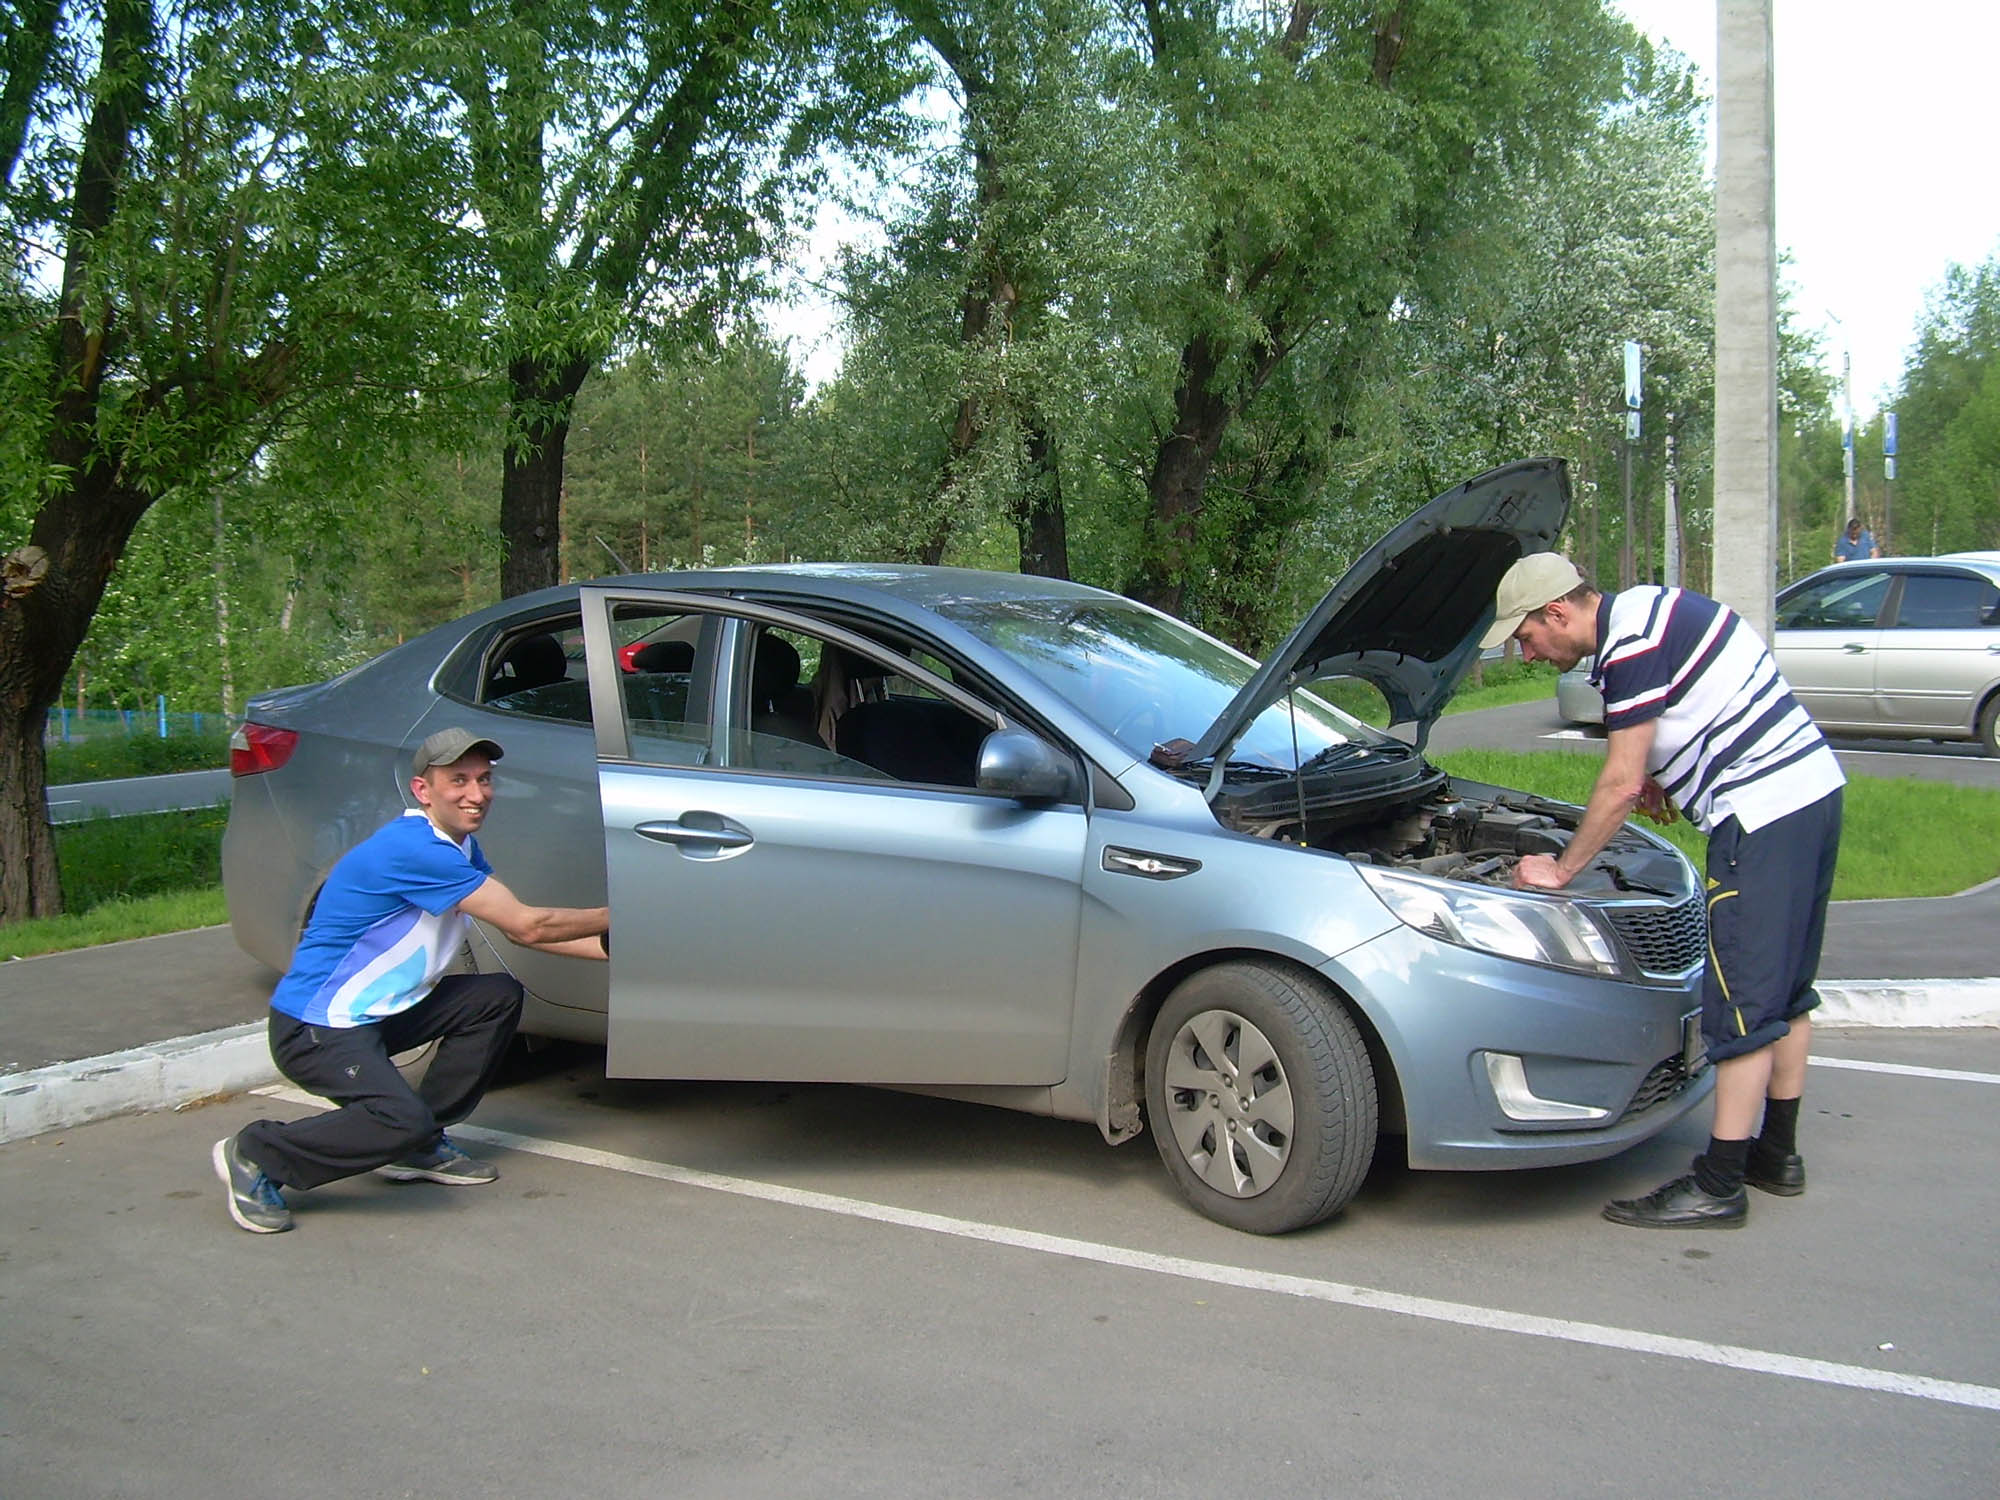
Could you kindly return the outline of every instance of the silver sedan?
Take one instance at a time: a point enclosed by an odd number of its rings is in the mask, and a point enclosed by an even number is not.
[[[1773,653],[1795,696],[1825,731],[1837,734],[1977,742],[1988,756],[2000,755],[2000,552],[1973,552],[1926,558],[1864,560],[1831,565],[1785,588],[1777,598]],[[1602,724],[1605,708],[1587,659],[1557,679],[1557,713],[1569,724]]]
[[[1422,736],[1473,659],[1501,571],[1559,534],[1569,499],[1562,463],[1544,459],[1493,471],[1438,497],[1374,546],[1262,665],[1167,615],[1093,588],[1033,577],[886,565],[804,565],[616,578],[511,599],[423,636],[332,682],[260,696],[239,736],[224,866],[233,927],[244,949],[280,967],[333,860],[407,804],[410,749],[442,725],[465,725],[506,749],[482,845],[511,888],[533,903],[611,905],[614,941],[608,966],[523,950],[480,928],[465,962],[518,975],[529,993],[525,1031],[604,1043],[615,1076],[819,1080],[913,1087],[1092,1123],[1114,1144],[1151,1129],[1170,1175],[1195,1208],[1246,1231],[1282,1232],[1328,1217],[1350,1200],[1385,1139],[1416,1168],[1519,1167],[1599,1158],[1656,1135],[1701,1103],[1711,1082],[1693,1025],[1705,933],[1695,873],[1669,844],[1629,827],[1565,894],[1512,892],[1506,876],[1520,856],[1562,848],[1579,812],[1520,792],[1453,781],[1422,757]],[[1308,685],[1337,676],[1366,676],[1419,732],[1417,748],[1342,715]]]

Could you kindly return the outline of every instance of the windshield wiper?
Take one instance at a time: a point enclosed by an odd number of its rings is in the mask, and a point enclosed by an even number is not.
[[[1300,768],[1301,771],[1317,770],[1365,756],[1380,754],[1395,757],[1406,757],[1413,752],[1413,747],[1398,740],[1383,744],[1375,744],[1359,741],[1352,741],[1342,744],[1329,746],[1307,759]]]

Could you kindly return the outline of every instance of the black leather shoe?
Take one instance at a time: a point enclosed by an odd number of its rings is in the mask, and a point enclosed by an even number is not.
[[[1636,1227],[1673,1228],[1738,1228],[1747,1221],[1747,1194],[1740,1186],[1732,1195],[1721,1197],[1706,1192],[1691,1173],[1666,1184],[1645,1197],[1629,1200],[1615,1200],[1605,1205],[1602,1215],[1611,1222]]]
[[[1753,1148],[1746,1165],[1745,1180],[1748,1185],[1778,1196],[1796,1196],[1805,1192],[1806,1180],[1802,1157],[1796,1153],[1781,1155],[1761,1155]]]

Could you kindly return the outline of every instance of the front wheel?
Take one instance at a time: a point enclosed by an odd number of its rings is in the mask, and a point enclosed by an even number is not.
[[[1996,693],[1982,708],[1978,722],[1978,737],[1984,754],[1988,756],[2000,756],[2000,693]]]
[[[1247,960],[1217,965],[1180,983],[1155,1018],[1147,1050],[1146,1101],[1156,1145],[1171,1176],[1193,1206],[1221,1223],[1253,1233],[1283,1233],[1321,1221],[1340,1210],[1357,1193],[1372,1160],[1378,1121],[1374,1071],[1357,1027],[1335,996],[1316,979],[1269,963]]]

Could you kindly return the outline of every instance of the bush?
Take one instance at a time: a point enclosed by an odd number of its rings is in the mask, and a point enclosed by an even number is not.
[[[78,914],[109,900],[212,887],[221,884],[220,844],[230,811],[225,803],[212,808],[115,818],[101,817],[58,827],[55,832],[65,911]]]
[[[196,735],[101,735],[68,743],[49,744],[47,751],[47,780],[50,785],[221,768],[228,764],[229,737],[226,731]]]

